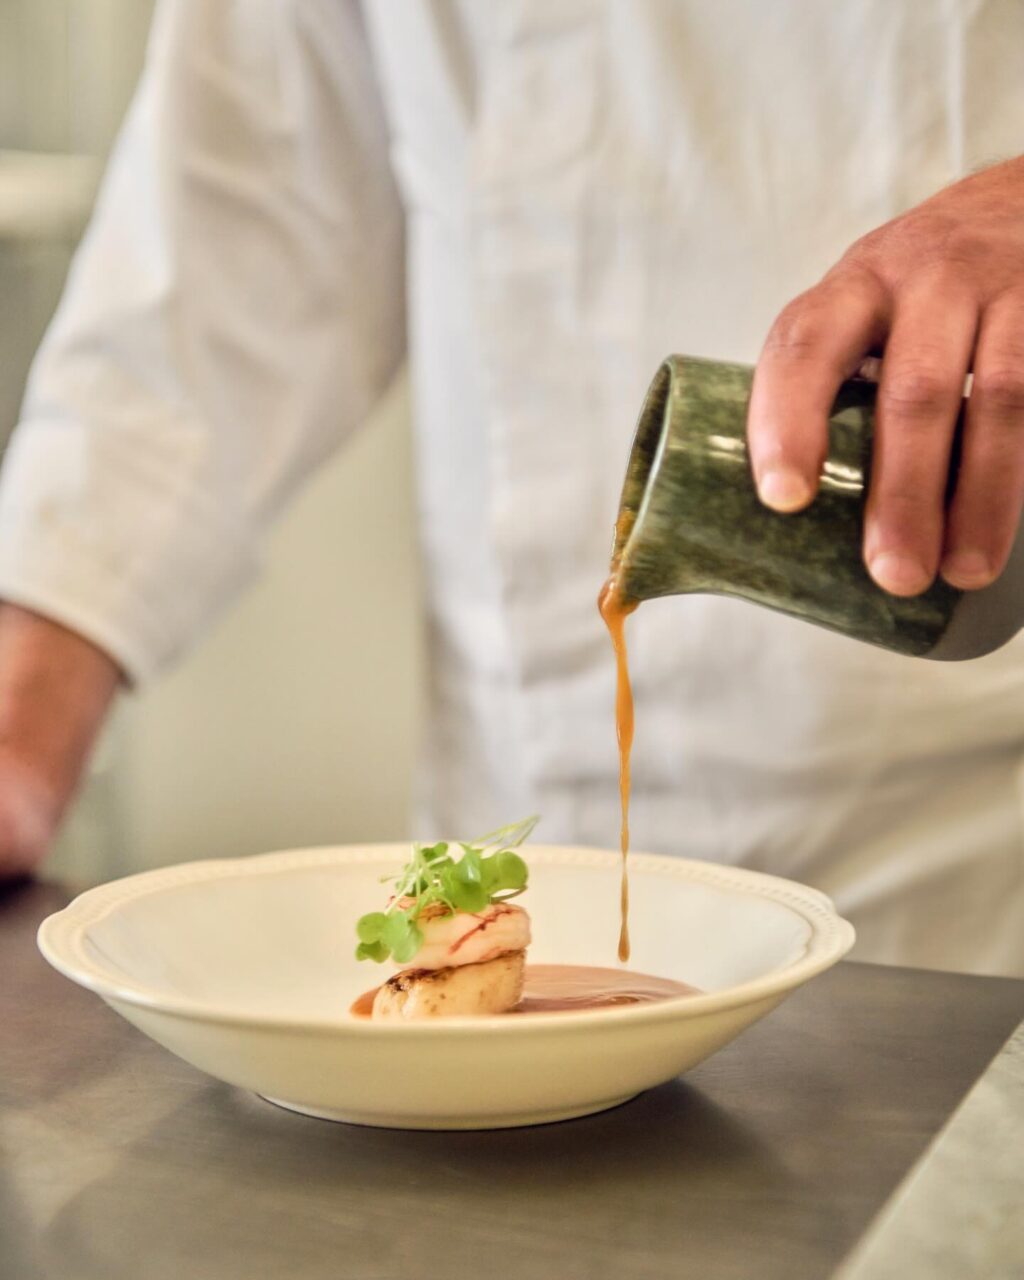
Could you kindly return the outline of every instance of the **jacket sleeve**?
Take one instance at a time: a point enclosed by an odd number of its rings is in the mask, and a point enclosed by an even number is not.
[[[357,4],[333,0],[163,0],[151,35],[146,66],[54,320],[33,365],[22,414],[0,472],[0,597],[53,617],[114,655],[133,680],[143,680],[175,658],[257,569],[262,533],[296,485],[373,408],[404,352],[402,212],[390,167],[382,107]]]

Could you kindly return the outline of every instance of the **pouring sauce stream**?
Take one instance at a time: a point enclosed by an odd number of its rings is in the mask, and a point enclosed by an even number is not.
[[[598,607],[609,632],[616,657],[617,675],[616,700],[616,729],[619,752],[621,820],[620,832],[621,864],[619,960],[624,963],[630,958],[630,941],[628,924],[629,902],[628,869],[629,834],[629,807],[631,783],[630,762],[634,728],[634,712],[625,638],[625,618],[636,609],[639,601],[624,599],[614,574],[604,584],[598,599]]]

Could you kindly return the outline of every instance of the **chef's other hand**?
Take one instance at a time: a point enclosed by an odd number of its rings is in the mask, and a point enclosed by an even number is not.
[[[120,670],[110,657],[80,635],[34,613],[8,604],[0,604],[0,880],[31,873],[46,854],[63,814],[72,797],[94,741],[121,680]]]
[[[52,841],[57,826],[58,802],[54,788],[13,751],[0,745],[0,881],[32,873],[45,855]]]
[[[874,581],[892,594],[909,597],[925,590],[939,573],[956,588],[977,589],[995,580],[1007,561],[1024,501],[1024,158],[1017,158],[962,180],[857,241],[820,283],[791,302],[775,320],[758,363],[749,412],[749,447],[761,501],[781,512],[799,511],[812,500],[827,447],[827,418],[840,382],[855,373],[866,354],[883,350],[863,553]],[[952,440],[967,371],[973,372],[958,479],[948,511],[944,505]]]

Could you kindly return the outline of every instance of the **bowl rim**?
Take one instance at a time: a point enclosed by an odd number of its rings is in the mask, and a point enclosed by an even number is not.
[[[811,927],[804,953],[770,973],[721,990],[639,1004],[511,1018],[506,1015],[464,1016],[405,1023],[357,1018],[345,1011],[337,1016],[286,1016],[278,1012],[242,1011],[197,998],[170,996],[142,982],[127,982],[86,953],[83,946],[89,927],[133,901],[184,885],[343,864],[374,863],[391,865],[408,854],[409,841],[290,849],[234,858],[199,860],[136,873],[89,889],[40,923],[36,943],[47,962],[71,980],[111,1002],[127,1004],[164,1015],[209,1023],[335,1034],[432,1036],[470,1033],[529,1034],[553,1027],[586,1029],[596,1023],[654,1023],[717,1013],[783,994],[837,963],[854,946],[855,930],[824,893],[795,881],[745,868],[673,856],[630,851],[629,871],[655,873],[775,901],[790,909]],[[530,864],[617,869],[621,864],[620,854],[586,846],[530,845]]]

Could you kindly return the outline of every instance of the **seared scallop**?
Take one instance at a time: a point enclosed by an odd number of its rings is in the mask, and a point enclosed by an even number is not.
[[[500,1014],[514,1008],[522,998],[525,962],[525,951],[519,950],[505,953],[487,961],[442,968],[408,968],[394,975],[378,991],[374,999],[372,1014],[374,1018],[413,1019],[449,1016]]]
[[[531,942],[530,918],[523,908],[497,901],[476,913],[452,912],[440,903],[431,905],[416,920],[423,937],[422,945],[407,963],[411,969],[437,969],[481,963],[510,952],[524,950]],[[401,905],[405,905],[410,901],[404,898]]]

